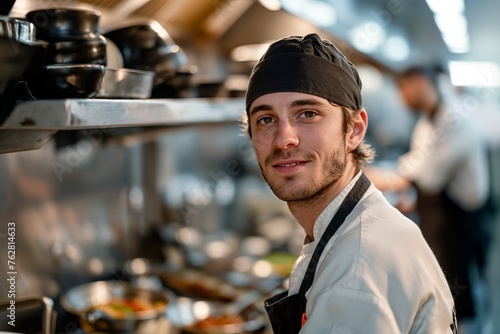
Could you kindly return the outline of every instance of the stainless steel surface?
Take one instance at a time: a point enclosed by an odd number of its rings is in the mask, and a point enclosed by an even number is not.
[[[41,147],[47,143],[50,139],[57,131],[55,130],[34,130],[30,131],[18,130],[6,130],[2,129],[0,132],[0,154],[5,153],[37,149]]]
[[[8,38],[16,42],[31,43],[36,43],[36,29],[34,25],[30,22],[26,20],[13,18],[0,15],[0,36]]]
[[[150,99],[142,100],[118,99],[114,100],[106,99],[62,99],[60,100],[47,100],[29,101],[18,104],[0,128],[0,153],[15,152],[40,148],[57,130],[96,129],[109,129],[102,131],[107,132],[110,128],[121,127],[183,125],[197,123],[236,122],[241,119],[244,108],[244,99]]]
[[[146,99],[151,97],[155,73],[151,71],[146,71],[123,68],[118,69],[106,68],[103,81],[97,97],[110,98]]]
[[[43,100],[23,102],[15,108],[0,129],[47,130],[70,130],[90,128],[130,127],[139,126],[159,126],[178,125],[196,123],[225,122],[235,122],[240,119],[245,108],[243,99],[186,99],[130,100],[71,99],[55,100]]]

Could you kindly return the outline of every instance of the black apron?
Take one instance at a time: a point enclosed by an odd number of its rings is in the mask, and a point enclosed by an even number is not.
[[[471,262],[476,261],[480,270],[484,267],[485,256],[489,242],[487,228],[489,217],[487,207],[472,211],[466,211],[459,207],[444,191],[437,194],[427,194],[417,187],[417,209],[420,221],[419,225],[424,237],[433,251],[448,281],[455,303],[457,319],[473,318],[476,314],[469,273],[469,266]]]
[[[265,307],[271,322],[274,334],[295,334],[299,332],[307,319],[306,314],[306,299],[305,294],[312,285],[314,278],[316,269],[321,255],[328,242],[345,220],[347,216],[354,208],[371,184],[366,176],[363,173],[342,203],[337,212],[333,217],[315,249],[303,279],[298,293],[288,297],[288,291],[283,292],[270,298],[265,301]]]

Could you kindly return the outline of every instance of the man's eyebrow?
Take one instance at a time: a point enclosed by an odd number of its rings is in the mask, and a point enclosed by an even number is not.
[[[302,100],[297,100],[293,101],[290,105],[290,107],[309,106],[317,106],[325,104],[315,99],[300,99]]]
[[[256,113],[260,111],[267,111],[272,110],[272,107],[270,105],[262,104],[263,105],[258,105],[252,108],[249,113],[249,116],[251,116]]]
[[[296,100],[291,103],[290,102],[290,107],[311,106],[319,106],[325,104],[320,101],[313,99],[303,99],[299,100]],[[265,104],[261,104],[263,105],[258,105],[251,109],[249,113],[249,117],[256,113],[260,111],[267,111],[272,110],[272,106]]]

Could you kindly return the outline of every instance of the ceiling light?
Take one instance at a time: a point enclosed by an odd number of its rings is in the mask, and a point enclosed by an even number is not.
[[[464,53],[468,52],[470,48],[469,43],[468,35],[466,34],[456,34],[450,33],[444,34],[443,32],[442,37],[450,52],[457,53]]]
[[[426,0],[427,3],[432,12],[441,14],[450,13],[463,13],[465,8],[463,0]]]
[[[403,37],[399,36],[390,36],[384,45],[383,52],[385,57],[392,61],[402,61],[408,59],[410,54],[410,48],[408,42]]]
[[[442,13],[434,15],[435,21],[438,28],[441,32],[443,40],[450,52],[457,53],[464,53],[469,51],[469,44],[468,27],[467,20],[463,14],[459,13]]]
[[[491,87],[495,87],[500,86],[500,69],[499,65],[493,62],[478,62],[456,61],[450,61],[448,64],[449,68],[451,83],[456,86],[468,86]]]
[[[463,14],[436,14],[434,17],[437,26],[441,32],[446,33],[467,34],[467,21]]]
[[[350,36],[351,41],[355,47],[362,52],[370,53],[374,51],[384,42],[385,38],[385,31],[380,24],[374,21],[370,21],[358,26],[351,31]]]
[[[311,22],[320,27],[330,27],[334,25],[337,21],[337,12],[333,6],[328,3],[322,1],[314,0],[304,0],[300,1],[294,0],[282,0],[283,7],[288,11],[293,14],[303,18],[310,22]]]

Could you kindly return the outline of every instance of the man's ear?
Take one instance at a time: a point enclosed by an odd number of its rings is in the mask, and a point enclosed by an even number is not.
[[[347,134],[346,140],[346,144],[347,152],[349,153],[355,150],[361,143],[364,138],[367,129],[368,123],[368,116],[366,110],[363,108],[358,111],[358,112],[354,119],[350,130]]]

